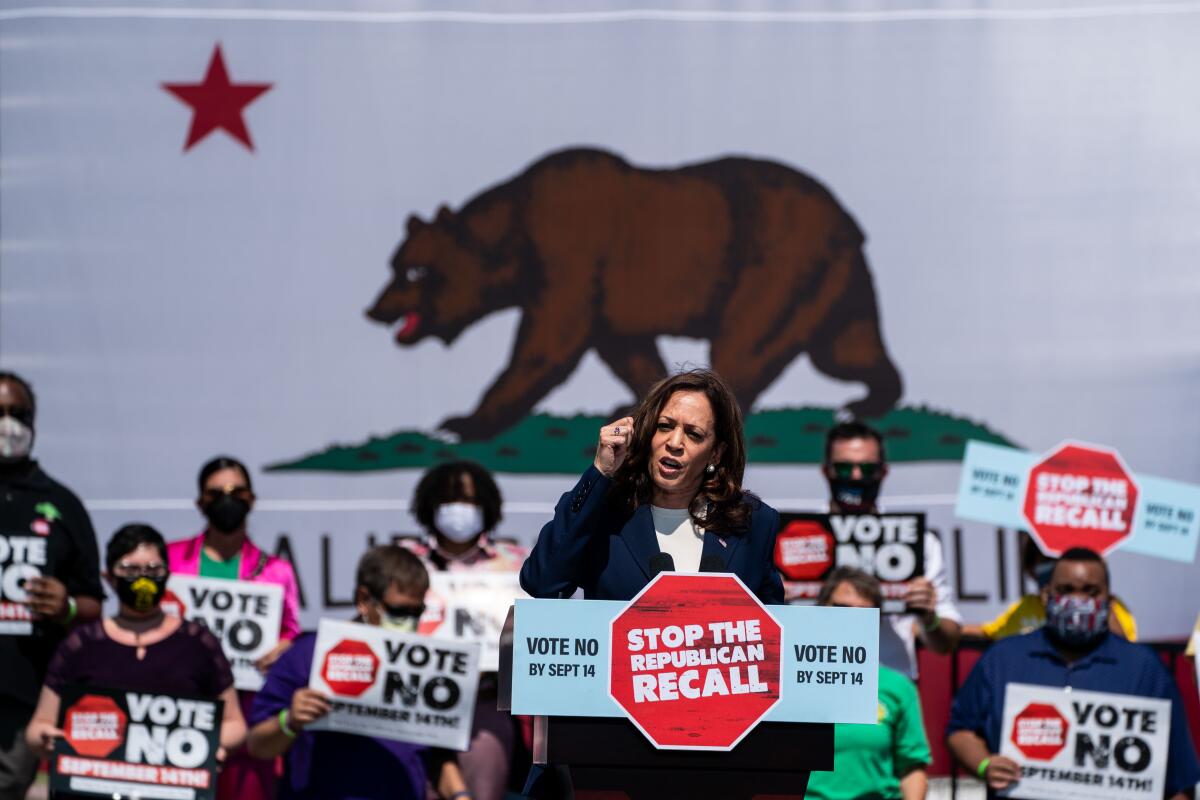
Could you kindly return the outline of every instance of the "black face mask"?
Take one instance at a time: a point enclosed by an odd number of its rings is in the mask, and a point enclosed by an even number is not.
[[[250,509],[249,503],[233,494],[223,494],[204,507],[204,513],[210,524],[211,528],[223,533],[232,533],[240,529],[244,523]]]
[[[881,487],[882,482],[879,478],[867,479],[832,478],[829,482],[832,498],[841,511],[851,513],[865,513],[874,509]]]
[[[115,581],[118,598],[124,605],[138,612],[147,612],[157,607],[163,596],[165,589],[167,577],[157,578],[145,576],[133,577],[124,577],[116,576]]]

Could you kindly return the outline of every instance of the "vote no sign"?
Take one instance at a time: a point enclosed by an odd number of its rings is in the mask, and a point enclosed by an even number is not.
[[[875,723],[877,714],[878,610],[791,606],[765,606],[732,574],[662,573],[630,602],[582,600],[517,600],[514,632],[513,713],[553,716],[626,716],[659,749],[731,751],[760,721]]]
[[[255,665],[256,661],[266,654],[278,643],[283,605],[283,589],[279,585],[197,577],[172,574],[162,604],[164,612],[203,623],[220,639],[225,654],[231,665],[236,688],[240,690],[257,691],[263,687],[264,678]]]
[[[150,800],[212,800],[216,793],[217,750],[224,703],[218,700],[70,685],[62,689],[59,725],[64,735],[56,741],[50,764],[50,789],[56,793],[104,798],[129,797]]]
[[[1164,796],[1171,702],[1160,699],[1012,683],[1006,686],[1001,753],[1019,762],[1022,777],[1005,795],[1009,797],[1042,800],[1156,800]]]

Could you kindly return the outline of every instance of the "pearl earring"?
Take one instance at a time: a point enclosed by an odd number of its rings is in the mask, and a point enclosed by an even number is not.
[[[708,475],[711,475],[715,473],[716,469],[715,465],[710,463],[706,466],[705,470]]]

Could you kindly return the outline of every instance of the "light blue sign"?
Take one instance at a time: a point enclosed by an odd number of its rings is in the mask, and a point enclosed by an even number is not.
[[[963,459],[955,512],[958,517],[992,523],[1015,529],[1027,528],[1021,509],[1030,469],[1037,461],[1037,456],[1027,452],[975,441],[968,441]]]
[[[512,709],[514,714],[557,716],[621,716],[622,712],[607,693],[610,661],[609,622],[628,604],[621,601],[581,600],[547,600],[519,599],[515,602]]]
[[[780,702],[765,716],[767,721],[850,723],[875,724],[878,719],[877,687],[878,683],[879,611],[874,609],[797,606],[769,606],[769,610],[785,630]]]
[[[1133,534],[1120,548],[1124,550],[1190,563],[1194,560],[1200,535],[1200,487],[1153,477],[1138,476],[1139,495],[1133,520]]]
[[[624,712],[609,696],[610,622],[629,604],[617,600],[516,600],[514,642],[512,713],[555,716],[624,716]],[[767,609],[783,628],[780,700],[765,717],[765,721],[875,723],[877,719],[879,610],[801,606],[771,606]]]
[[[955,512],[957,516],[1018,529],[1030,528],[1022,513],[1030,469],[1042,458],[1038,454],[972,441],[966,445]],[[1138,497],[1134,511],[1131,536],[1118,545],[1118,549],[1188,563],[1194,561],[1200,536],[1200,487],[1143,475],[1135,475]]]

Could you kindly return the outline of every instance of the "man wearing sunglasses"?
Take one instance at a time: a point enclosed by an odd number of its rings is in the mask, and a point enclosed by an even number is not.
[[[309,732],[306,727],[332,710],[326,695],[308,687],[317,636],[312,632],[301,634],[271,667],[262,690],[255,697],[249,719],[252,726],[246,747],[256,758],[269,759],[284,755],[286,767],[276,798],[286,800],[426,800],[428,781],[442,800],[470,800],[470,794],[452,753],[385,739],[328,731]],[[406,632],[415,632],[430,581],[425,567],[415,555],[398,545],[379,545],[368,550],[357,565],[354,598],[358,622]]]
[[[880,661],[885,665],[915,679],[917,675],[915,640],[919,636],[925,646],[936,653],[947,653],[953,649],[961,634],[961,617],[954,603],[946,572],[941,543],[936,535],[926,532],[924,536],[924,575],[909,582],[905,599],[909,613],[885,615],[881,624]],[[878,498],[888,468],[883,437],[878,431],[859,421],[837,424],[827,435],[823,471],[830,487],[830,514],[880,514]]]
[[[34,710],[49,661],[70,626],[99,618],[102,595],[98,551],[94,530],[83,506],[71,491],[48,476],[31,457],[37,403],[31,386],[14,373],[0,372],[0,677],[0,797],[23,797],[36,772],[37,760],[25,743],[24,730]]]

